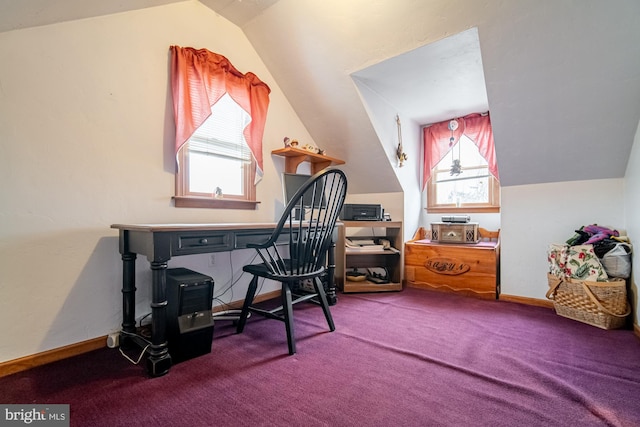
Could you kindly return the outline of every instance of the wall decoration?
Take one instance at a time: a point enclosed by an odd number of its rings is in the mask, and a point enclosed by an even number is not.
[[[396,119],[398,131],[398,145],[396,151],[396,155],[398,162],[398,167],[402,167],[404,162],[408,159],[408,156],[404,153],[403,149],[402,140],[401,125],[399,115],[396,115]]]

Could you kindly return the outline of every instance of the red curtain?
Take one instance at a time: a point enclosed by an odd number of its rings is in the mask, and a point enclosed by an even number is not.
[[[186,143],[194,132],[211,114],[211,107],[226,93],[246,111],[250,114],[252,120],[244,131],[245,138],[257,164],[256,182],[263,176],[262,140],[269,101],[270,88],[251,72],[242,74],[223,56],[204,49],[184,48],[171,45],[171,80],[176,128],[175,153]]]
[[[473,141],[478,148],[481,155],[487,160],[489,172],[498,180],[499,179],[490,115],[472,114],[461,118],[456,119],[458,123],[458,128],[453,132],[453,136],[457,142],[463,134]],[[423,129],[424,155],[423,190],[431,175],[431,171],[435,165],[452,149],[449,145],[450,139],[452,135],[449,126],[449,121],[434,124]]]

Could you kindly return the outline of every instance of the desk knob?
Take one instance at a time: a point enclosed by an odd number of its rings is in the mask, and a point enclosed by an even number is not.
[[[206,244],[208,243],[208,239],[204,238],[200,240],[201,245],[202,244]]]

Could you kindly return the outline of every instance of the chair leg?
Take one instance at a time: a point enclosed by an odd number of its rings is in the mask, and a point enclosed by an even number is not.
[[[292,296],[290,286],[288,282],[282,282],[282,301],[284,322],[286,326],[287,337],[289,354],[292,355],[296,353],[296,349],[294,333],[293,316],[293,311]]]
[[[246,296],[243,305],[239,320],[237,326],[237,333],[242,333],[249,313],[249,307],[253,302],[257,290],[258,280],[258,276],[253,276],[253,277],[248,287]]]
[[[326,319],[331,332],[335,331],[335,327],[333,319],[330,311],[323,284],[319,277],[314,278],[314,286],[317,293],[320,299],[321,305]]]

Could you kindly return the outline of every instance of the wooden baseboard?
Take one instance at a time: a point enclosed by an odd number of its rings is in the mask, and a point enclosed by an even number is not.
[[[553,309],[554,307],[552,301],[534,298],[518,296],[505,294],[500,294],[499,300],[518,303],[542,307],[549,308]]]
[[[2,377],[30,369],[36,367],[85,353],[102,348],[106,347],[107,339],[107,335],[89,340],[54,349],[28,356],[0,363],[0,377]]]
[[[4,362],[0,362],[0,378],[6,376],[36,367],[106,347],[107,341],[107,336],[103,336],[62,347]],[[255,303],[278,297],[281,292],[277,290],[258,295],[255,299]],[[243,300],[230,302],[226,307],[217,306],[212,310],[215,312],[231,308],[238,309],[242,307]]]

